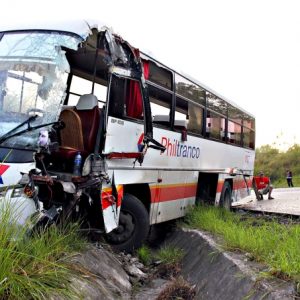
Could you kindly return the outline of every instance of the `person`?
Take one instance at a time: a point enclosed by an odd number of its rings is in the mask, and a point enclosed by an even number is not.
[[[259,176],[255,176],[254,178],[258,192],[262,199],[263,199],[263,195],[269,194],[268,195],[268,199],[270,200],[274,199],[271,195],[273,188],[272,184],[271,186],[270,178],[265,176],[263,172],[261,172],[260,171]]]
[[[288,187],[295,187],[293,186],[292,177],[292,172],[288,169],[286,172],[286,176]]]

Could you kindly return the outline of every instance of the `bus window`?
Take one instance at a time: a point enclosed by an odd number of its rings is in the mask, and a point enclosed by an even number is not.
[[[165,126],[170,127],[170,115],[172,100],[172,94],[160,89],[153,86],[149,85],[149,94],[151,110],[153,119],[153,123]]]
[[[241,145],[241,130],[242,126],[236,123],[229,120],[228,121],[228,142],[232,144]]]
[[[242,124],[243,112],[241,111],[237,108],[232,106],[233,105],[228,104],[228,118],[237,123]]]
[[[176,93],[188,99],[190,99],[201,105],[205,106],[206,99],[205,98],[206,93],[205,92],[202,88],[196,85],[190,81],[181,76],[177,74],[175,74]]]
[[[223,116],[227,116],[227,103],[223,100],[219,98],[213,94],[209,92],[208,91],[206,96],[207,102],[207,107],[212,110],[216,112],[225,115]]]
[[[187,131],[188,133],[192,133],[200,135],[202,135],[203,129],[203,108],[200,106],[190,101],[188,101],[182,98],[177,96],[176,99],[175,119],[175,123],[178,120],[186,120],[187,122]]]
[[[249,148],[254,149],[254,137],[255,139],[254,131],[246,127],[243,127],[243,146]]]
[[[72,78],[71,85],[69,93],[68,105],[74,106],[76,105],[78,101],[80,96],[84,94],[90,94],[92,91],[92,81],[87,80],[83,78],[73,75]],[[107,87],[103,85],[96,83],[95,82],[94,89],[94,95],[98,97],[99,102],[99,106],[101,109],[106,101]]]
[[[203,108],[199,106],[189,102],[188,112],[189,116],[187,128],[187,131],[193,133],[201,135],[203,134]]]
[[[170,90],[172,90],[172,73],[164,68],[160,67],[156,64],[154,62],[150,61],[149,76],[148,80],[149,80],[161,86]]]
[[[246,114],[244,114],[243,117],[243,125],[253,130],[255,130],[255,119],[252,117]]]
[[[143,100],[140,85],[138,81],[132,80],[125,78],[113,76],[111,83],[110,89],[109,104],[109,109],[108,114],[113,117],[122,118],[127,117],[135,119],[143,119]]]
[[[212,112],[208,110],[207,112],[206,127],[206,137],[208,137],[214,139],[223,140],[225,139],[224,135],[225,129],[225,118],[222,116],[216,113]]]

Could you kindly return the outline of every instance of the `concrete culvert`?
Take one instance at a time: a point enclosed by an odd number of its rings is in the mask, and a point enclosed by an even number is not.
[[[182,249],[185,254],[182,261],[181,275],[191,286],[195,286],[195,299],[217,300],[258,299],[270,299],[274,300],[291,299],[295,299],[296,292],[292,282],[286,282],[276,278],[261,278],[261,271],[265,270],[265,267],[253,261],[250,261],[245,254],[240,254],[224,251],[215,241],[211,236],[198,230],[179,229],[166,241],[168,245]]]

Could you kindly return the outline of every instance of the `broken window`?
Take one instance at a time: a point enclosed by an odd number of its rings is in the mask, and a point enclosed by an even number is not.
[[[113,76],[110,87],[109,106],[109,115],[114,117],[121,118],[127,117],[135,119],[143,119],[143,100],[140,85],[138,81],[133,80],[126,78],[115,76]]]
[[[40,116],[32,122],[31,126],[48,123],[56,120],[61,105],[65,96],[67,74],[69,71],[69,65],[61,46],[75,49],[80,41],[79,37],[64,34],[44,32],[13,32],[4,34],[0,44],[0,136],[2,136],[29,118],[31,114]],[[25,133],[21,136],[9,139],[5,143],[6,146],[23,147],[30,149],[35,149],[38,135],[38,131],[31,131]],[[17,129],[20,131],[25,129],[27,124]]]

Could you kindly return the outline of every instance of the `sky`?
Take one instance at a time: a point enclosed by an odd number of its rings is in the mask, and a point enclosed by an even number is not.
[[[106,24],[134,46],[149,54],[170,67],[191,76],[225,97],[256,117],[256,147],[269,144],[285,150],[295,143],[300,143],[300,83],[300,2],[296,0],[184,0],[163,1],[159,0],[114,0],[105,1],[99,0],[71,1],[11,0],[1,3],[0,30],[8,24],[22,24],[38,22],[59,21],[66,19],[94,19]]]

